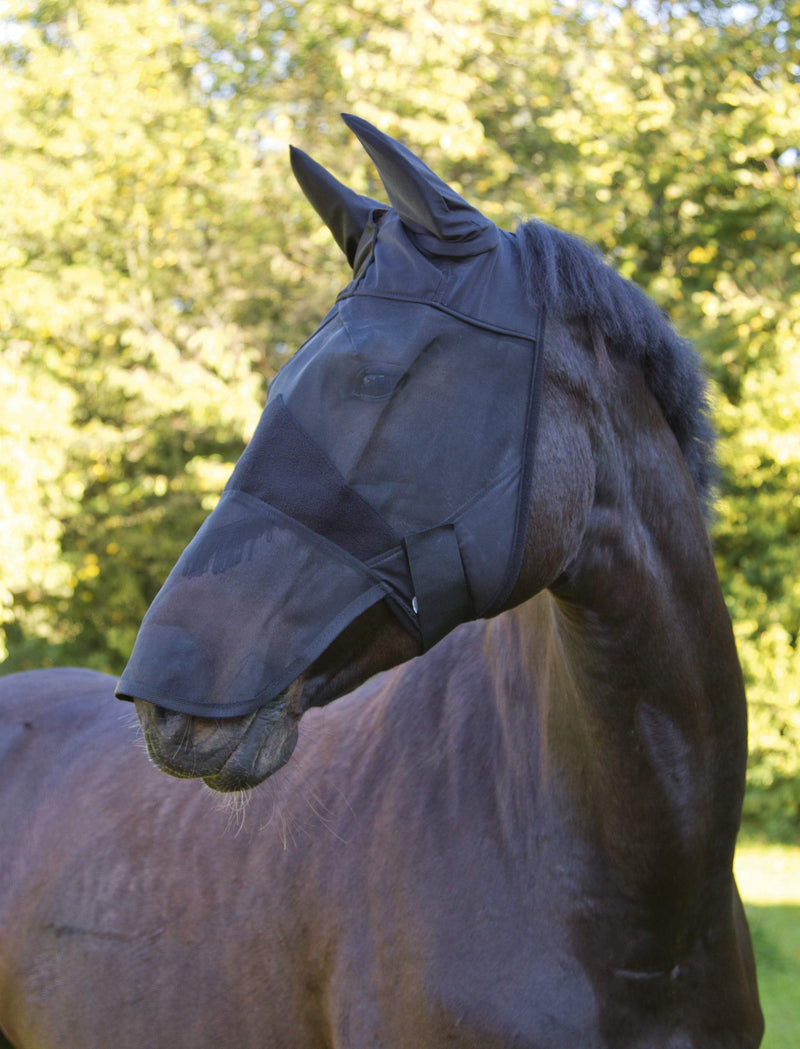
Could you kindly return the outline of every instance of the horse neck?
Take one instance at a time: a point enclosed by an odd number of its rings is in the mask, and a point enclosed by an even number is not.
[[[740,817],[746,749],[746,714],[740,668],[698,500],[675,440],[648,395],[641,401],[638,418],[630,418],[630,406],[617,406],[602,425],[614,432],[598,462],[595,501],[578,555],[557,585],[489,624],[488,652],[505,684],[496,688],[508,748],[528,749],[527,757],[505,761],[506,768],[527,769],[537,828],[530,844],[542,866],[571,870],[575,892],[629,901],[615,916],[622,922],[685,930],[711,879],[729,880],[733,850]]]

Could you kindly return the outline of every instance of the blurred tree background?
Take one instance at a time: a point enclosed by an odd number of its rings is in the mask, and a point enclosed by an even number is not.
[[[746,816],[751,828],[774,838],[800,836],[800,284],[800,45],[798,0],[644,2],[521,0],[57,0],[0,2],[0,175],[7,201],[0,214],[0,551],[0,643],[4,671],[67,662],[120,672],[149,600],[215,500],[261,411],[267,380],[314,326],[346,279],[345,265],[289,176],[287,145],[299,144],[359,191],[381,195],[373,172],[337,117],[351,110],[408,142],[439,172],[502,226],[533,215],[596,243],[622,273],[640,283],[696,342],[713,377],[722,474],[715,538],[721,576],[734,621],[751,700],[751,767]]]

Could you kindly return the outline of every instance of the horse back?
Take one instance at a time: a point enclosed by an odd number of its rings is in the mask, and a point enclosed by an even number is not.
[[[56,670],[9,676],[0,682],[0,1027],[17,1049],[91,1049],[225,1045],[259,1049],[269,1015],[277,1046],[320,1044],[302,1034],[315,997],[295,974],[306,967],[304,954],[290,936],[286,886],[280,878],[297,879],[291,853],[284,864],[279,835],[269,821],[269,799],[240,832],[217,798],[197,781],[169,780],[151,766],[141,742],[133,708],[114,699],[114,678],[81,670]],[[276,950],[273,938],[291,949]]]

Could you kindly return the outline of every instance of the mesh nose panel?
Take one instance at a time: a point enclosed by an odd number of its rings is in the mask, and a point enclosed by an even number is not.
[[[386,595],[387,587],[370,569],[339,547],[263,501],[239,491],[228,491],[184,552],[145,616],[130,660],[116,692],[123,698],[140,698],[176,711],[207,717],[234,716],[249,713],[278,695],[361,613]]]

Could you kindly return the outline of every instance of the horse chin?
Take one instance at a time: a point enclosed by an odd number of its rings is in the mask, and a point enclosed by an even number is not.
[[[135,704],[150,758],[161,771],[178,778],[200,778],[214,791],[231,792],[251,789],[281,768],[291,757],[298,739],[299,714],[285,696],[280,696],[269,705],[258,709],[253,714],[227,719],[208,719],[169,711],[137,699]]]
[[[281,726],[280,731],[273,730],[263,741],[254,758],[245,747],[237,747],[218,773],[203,777],[204,783],[211,789],[217,792],[226,793],[248,790],[258,785],[285,765],[293,754],[298,738],[298,729],[297,722],[288,720]]]

